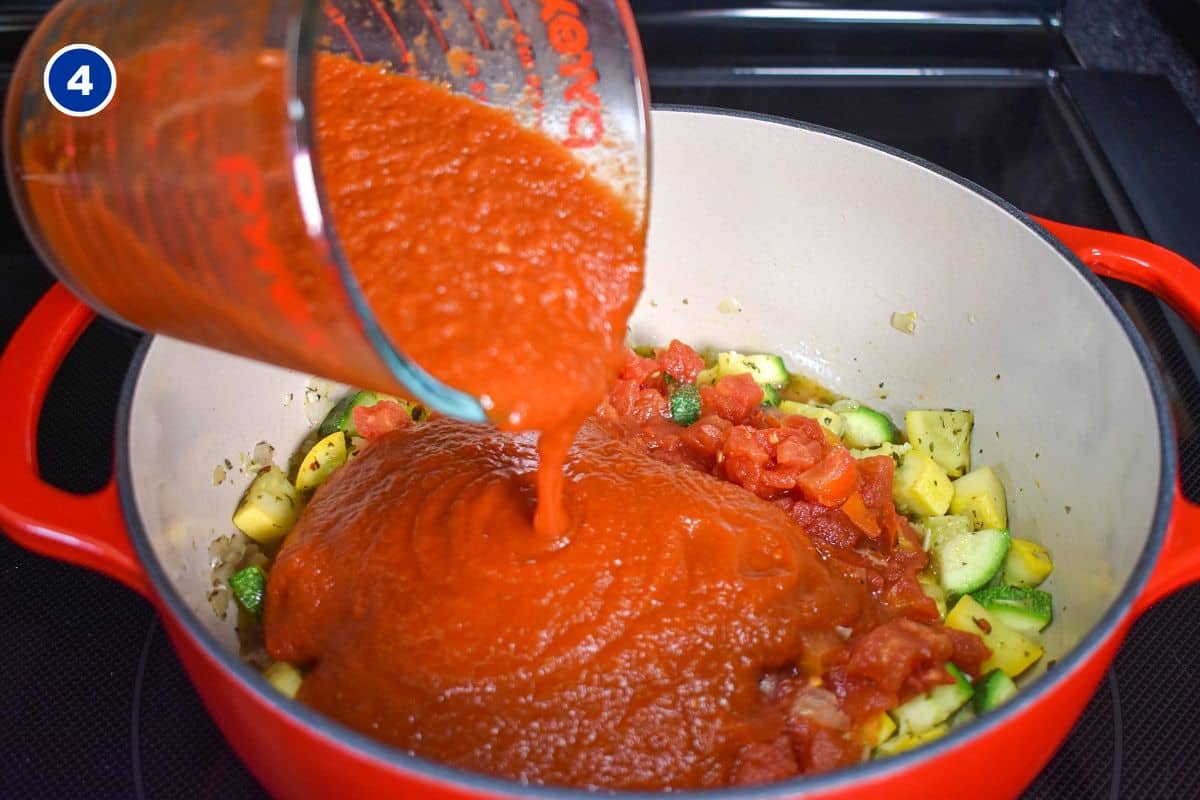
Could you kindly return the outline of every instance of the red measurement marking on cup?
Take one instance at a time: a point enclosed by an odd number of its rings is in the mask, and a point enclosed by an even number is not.
[[[426,18],[444,53],[450,50],[450,46],[443,32],[440,24],[435,17],[431,8],[426,0],[417,0],[418,5]]]
[[[471,0],[461,0],[462,5],[468,14],[481,45],[486,50],[491,50],[492,46],[480,21]]]
[[[589,32],[580,18],[578,6],[569,0],[539,0],[541,7],[541,19],[546,26],[548,40],[552,48],[564,58],[557,71],[568,82],[563,98],[573,107],[567,125],[567,136],[562,140],[565,146],[575,148],[589,147],[598,144],[604,135],[605,127],[602,112],[602,102],[592,89],[598,81],[598,75],[593,65],[594,57],[589,47]]]
[[[373,6],[387,28],[399,52],[402,61],[406,67],[406,71],[411,74],[415,72],[415,60],[390,16],[379,0],[371,0]]]
[[[341,32],[359,61],[363,61],[363,54],[358,44],[348,26],[343,12],[331,3],[327,2],[323,4],[323,10],[328,18]]]
[[[256,162],[246,154],[230,154],[219,159],[215,165],[218,174],[226,179],[230,198],[236,210],[242,214],[245,221],[237,232],[253,254],[253,266],[268,282],[268,293],[275,307],[291,324],[309,347],[317,348],[326,347],[326,338],[323,331],[316,323],[304,298],[295,287],[284,261],[282,249],[270,236],[270,213],[266,206],[267,193],[264,179]]]
[[[507,16],[511,22],[519,61],[525,73],[525,84],[534,95],[534,107],[537,121],[536,126],[541,129],[543,123],[544,95],[541,77],[536,70],[535,52],[532,45],[532,41],[524,29],[512,5],[510,0],[500,0]]]

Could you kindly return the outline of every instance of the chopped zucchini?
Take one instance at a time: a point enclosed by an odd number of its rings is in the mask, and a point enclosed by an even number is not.
[[[741,354],[731,351],[717,354],[715,368],[712,374],[713,380],[730,375],[749,373],[760,386],[780,387],[788,384],[790,377],[781,357],[769,354]]]
[[[905,413],[905,426],[909,441],[914,447],[927,453],[953,478],[960,477],[970,469],[970,443],[973,424],[973,415],[971,411],[913,409]]]
[[[885,757],[908,751],[944,736],[949,730],[949,725],[941,724],[921,734],[897,735],[890,738],[876,748],[874,753],[878,757]]]
[[[264,671],[263,675],[273,687],[289,698],[294,698],[303,681],[303,676],[299,669],[287,662],[280,661],[273,664]]]
[[[968,533],[974,529],[969,517],[956,515],[942,515],[927,518],[922,523],[929,535],[928,539],[930,548],[936,545],[938,541],[960,533]]]
[[[1014,539],[1005,563],[1003,578],[1004,583],[1013,586],[1032,588],[1040,585],[1053,570],[1053,563],[1047,550],[1039,544],[1023,539]]]
[[[954,629],[979,635],[992,654],[982,666],[984,673],[999,668],[1012,678],[1017,677],[1040,658],[1044,648],[1035,639],[1008,626],[998,617],[981,605],[969,595],[963,595],[946,617],[945,625]]]
[[[957,515],[964,515],[970,517],[975,529],[994,528],[1007,528],[1006,493],[1003,485],[990,467],[985,466],[967,473],[953,482],[953,498],[950,504],[950,513]]]
[[[873,748],[879,746],[896,732],[897,727],[891,716],[886,712],[882,712],[860,724],[854,731],[855,740],[865,746]]]
[[[899,510],[903,513],[922,518],[943,515],[949,507],[953,496],[953,487],[951,481],[941,467],[925,453],[914,449],[904,455],[894,475],[893,498]]]
[[[310,494],[327,479],[330,474],[345,463],[347,458],[346,435],[341,431],[336,431],[319,441],[311,448],[300,464],[295,482],[296,490],[302,495]]]
[[[325,417],[318,429],[319,435],[324,438],[338,431],[344,432],[350,438],[358,435],[353,416],[353,408],[373,406],[382,401],[391,401],[400,405],[415,423],[423,421],[428,417],[428,411],[421,405],[391,395],[366,391],[354,391],[342,398]]]
[[[897,723],[899,736],[926,733],[945,721],[960,708],[970,701],[973,694],[973,688],[970,682],[954,664],[947,664],[946,669],[956,679],[953,684],[937,686],[927,693],[911,699],[890,712]]]
[[[947,612],[947,599],[945,591],[938,581],[936,577],[927,573],[923,572],[918,575],[918,581],[924,593],[934,601],[937,606],[941,619],[945,619]]]
[[[866,406],[860,405],[843,413],[844,423],[843,440],[848,447],[860,449],[878,447],[884,444],[895,442],[897,438],[896,428],[888,416]]]
[[[988,673],[979,681],[974,698],[976,710],[981,713],[992,710],[1013,697],[1017,692],[1017,687],[1010,677],[1002,670],[997,669]]]
[[[760,385],[764,395],[763,404],[772,407],[778,407],[780,404],[780,395],[779,390],[775,386],[769,385]]]
[[[931,547],[932,561],[941,586],[950,594],[965,594],[980,589],[999,573],[1010,545],[1009,532],[1005,529],[984,529],[977,531],[959,533],[941,538]]]
[[[285,536],[294,524],[298,514],[300,502],[295,489],[282,471],[274,465],[259,473],[249,486],[233,515],[233,523],[242,532],[259,543],[269,544]]]
[[[908,452],[912,449],[910,444],[906,443],[885,443],[877,447],[859,449],[851,448],[850,453],[857,459],[867,458],[877,456],[889,456],[898,461]]]
[[[672,420],[677,424],[685,427],[692,424],[700,418],[702,405],[698,386],[691,384],[680,384],[671,392],[669,400],[669,407]]]
[[[228,584],[236,600],[248,612],[256,616],[261,616],[266,587],[266,575],[260,566],[252,565],[233,573],[228,580]]]
[[[353,420],[353,409],[360,406],[368,407],[376,404],[380,398],[376,393],[367,391],[354,391],[344,397],[333,407],[319,426],[318,432],[321,437],[327,437],[336,432],[341,431],[350,437],[357,433]]]
[[[1034,634],[1048,626],[1053,618],[1053,600],[1050,594],[1039,589],[1000,585],[972,592],[972,596],[983,606],[1009,626],[1024,633]]]
[[[787,414],[802,416],[814,419],[824,427],[836,436],[840,436],[843,430],[844,422],[841,415],[829,408],[792,401],[784,400],[779,405],[780,410]]]

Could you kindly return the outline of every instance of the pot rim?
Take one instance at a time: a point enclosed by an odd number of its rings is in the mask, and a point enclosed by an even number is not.
[[[1165,387],[1144,340],[1115,296],[1076,256],[1019,209],[983,187],[923,159],[866,138],[806,122],[754,112],[687,105],[655,104],[654,110],[731,117],[784,126],[870,148],[915,165],[971,191],[998,207],[1056,250],[1076,270],[1117,319],[1133,347],[1150,387],[1159,430],[1160,472],[1156,503],[1146,542],[1128,580],[1110,607],[1074,648],[1053,667],[1001,708],[975,719],[935,741],[887,759],[868,761],[827,773],[797,777],[774,784],[688,791],[688,796],[709,796],[732,800],[791,797],[843,790],[858,784],[881,782],[899,775],[921,762],[948,756],[974,738],[1010,723],[1067,681],[1080,665],[1091,659],[1128,618],[1162,550],[1171,509],[1177,464],[1176,446]],[[425,780],[486,794],[572,800],[595,797],[596,790],[526,784],[437,763],[376,740],[279,693],[256,670],[220,645],[192,612],[155,557],[135,501],[132,483],[129,447],[133,396],[154,337],[146,337],[133,358],[122,388],[116,420],[116,477],[122,510],[132,544],[160,602],[207,655],[233,674],[258,700],[323,739],[398,772],[406,772]],[[623,798],[662,800],[663,792],[616,791]]]

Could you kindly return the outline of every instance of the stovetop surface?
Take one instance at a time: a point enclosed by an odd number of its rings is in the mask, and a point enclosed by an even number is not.
[[[787,67],[783,59],[756,65],[744,58],[656,58],[650,49],[652,96],[656,102],[737,108],[785,116],[856,133],[911,152],[975,181],[1027,211],[1079,224],[1146,234],[1182,250],[1192,245],[1188,232],[1148,209],[1142,197],[1154,197],[1155,165],[1121,152],[1121,124],[1098,119],[1131,97],[1141,110],[1138,136],[1171,138],[1200,172],[1200,135],[1192,142],[1164,85],[1146,86],[1121,75],[1082,73],[1063,62],[1063,48],[1040,40],[1035,56],[1012,68],[973,64],[927,73],[872,69],[853,71]],[[131,592],[97,575],[27,553],[0,536],[0,692],[0,796],[52,798],[261,797],[263,791],[226,745],[189,684],[150,606]],[[1140,620],[1071,737],[1026,794],[1027,798],[1200,798],[1200,773],[1190,752],[1195,719],[1200,718],[1200,617],[1200,587],[1169,597]],[[117,394],[139,335],[102,320],[86,332],[54,383],[38,437],[44,477],[76,492],[98,489],[108,477]],[[1200,498],[1200,389],[1197,341],[1155,301],[1140,290],[1113,287],[1148,340],[1167,377],[1181,438],[1184,484],[1190,496]],[[51,280],[25,243],[6,204],[0,207],[0,338],[3,343]],[[669,55],[676,32],[659,28],[646,37]],[[1037,17],[1037,37],[1054,36],[1051,25]]]

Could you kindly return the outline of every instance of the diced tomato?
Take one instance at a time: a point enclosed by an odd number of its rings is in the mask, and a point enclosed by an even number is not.
[[[835,447],[830,450],[821,461],[801,474],[798,479],[797,484],[807,499],[812,500],[827,506],[840,506],[856,490],[858,481],[854,458],[845,448]]]
[[[895,464],[890,456],[873,456],[857,460],[857,466],[860,492],[864,502],[869,507],[875,509],[886,507],[894,507],[892,497]]]
[[[882,599],[895,613],[920,622],[935,623],[941,619],[936,603],[925,593],[915,575],[905,573],[889,584],[884,592]]]
[[[978,678],[982,673],[982,664],[992,655],[991,651],[978,635],[949,628],[945,628],[945,633],[950,636],[953,644],[953,651],[952,660],[962,670],[973,677]]]
[[[880,528],[873,514],[866,506],[860,493],[856,491],[840,506],[842,511],[864,534],[873,539],[880,537]]]
[[[722,377],[714,386],[701,388],[702,411],[705,415],[714,414],[736,424],[742,424],[748,421],[752,414],[761,405],[764,396],[762,388],[757,385],[749,374],[744,373]]]
[[[694,349],[678,340],[672,340],[666,349],[657,352],[657,363],[662,371],[680,383],[694,383],[699,372],[704,369],[704,361]]]
[[[369,440],[374,439],[394,430],[410,427],[412,423],[411,417],[404,407],[392,400],[382,400],[371,406],[358,406],[352,409],[352,419],[359,435]]]
[[[641,357],[631,349],[626,348],[626,359],[618,377],[623,380],[634,380],[640,385],[644,385],[656,376],[661,376],[661,368],[657,359]]]
[[[954,653],[954,643],[945,631],[907,619],[897,619],[876,627],[852,644],[850,657],[845,667],[847,675],[857,675],[871,680],[887,691],[897,691],[915,674],[931,666],[942,666]]]

